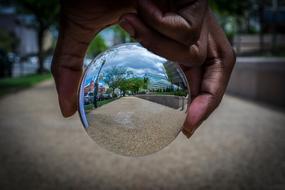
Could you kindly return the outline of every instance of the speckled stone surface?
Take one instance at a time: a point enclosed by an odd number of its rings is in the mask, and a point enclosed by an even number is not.
[[[219,190],[256,189],[272,189],[277,190],[285,189],[285,113],[281,111],[229,96],[225,96],[220,106],[196,132],[190,140],[186,139],[181,133],[171,145],[161,151],[149,156],[138,158],[128,158],[111,153],[101,148],[89,138],[82,126],[77,115],[67,119],[62,118],[57,103],[57,99],[54,86],[52,81],[47,81],[29,90],[1,98],[0,103],[0,190],[13,189],[101,189],[192,189],[215,189]]]
[[[87,118],[90,126],[87,129],[88,134],[100,145],[110,151],[127,156],[144,156],[158,151],[170,144],[178,135],[183,125],[186,115],[186,105],[184,110],[176,109],[156,103],[133,96],[126,97],[123,97],[96,109],[87,114]]]

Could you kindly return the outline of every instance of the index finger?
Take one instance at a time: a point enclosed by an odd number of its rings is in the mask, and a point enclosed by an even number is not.
[[[209,54],[203,69],[204,71],[201,82],[200,91],[198,95],[193,100],[189,105],[187,117],[184,124],[183,133],[189,138],[198,127],[217,107],[221,101],[227,86],[230,76],[232,70],[235,62],[234,54],[225,38],[219,40],[218,45],[210,34],[209,36],[208,49],[208,54]],[[220,28],[215,35],[220,34],[223,36],[223,33],[221,34]]]
[[[198,1],[198,0],[191,1],[191,4],[186,4],[182,6],[186,6],[174,12],[173,11],[169,11],[165,13],[161,11],[159,7],[155,4],[154,4],[152,0],[138,0],[138,6],[139,14],[146,24],[160,33],[168,37],[178,41],[185,45],[191,45],[198,40],[202,24],[207,8],[207,1],[203,0]],[[171,8],[174,8],[174,5],[171,5]]]
[[[88,30],[82,30],[77,24],[72,22],[63,16],[60,25],[59,37],[57,43],[52,63],[52,73],[55,80],[59,103],[61,111],[64,117],[67,117],[72,115],[76,112],[77,108],[77,91],[82,73],[82,66],[85,53],[88,47],[88,45],[94,35],[94,31]]]

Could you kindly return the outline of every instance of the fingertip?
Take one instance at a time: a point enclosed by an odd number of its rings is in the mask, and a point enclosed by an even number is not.
[[[202,123],[205,120],[202,120],[203,116],[202,112],[200,112],[202,108],[198,105],[197,104],[197,100],[193,99],[191,104],[189,105],[186,118],[183,125],[183,132],[186,132],[183,134],[187,134],[189,137],[190,138],[194,133],[197,129]]]
[[[188,138],[190,138],[194,132],[195,131],[195,127],[193,127],[193,126],[189,120],[189,114],[187,114],[187,116],[183,125],[182,131],[184,135]]]
[[[184,130],[182,130],[182,132],[185,136],[185,137],[189,139],[191,136],[189,133]]]
[[[61,112],[63,116],[64,117],[66,118],[72,116],[77,110],[77,105],[74,101],[74,100],[67,98],[62,98],[60,95],[59,97],[59,103]]]
[[[65,118],[72,117],[70,116],[74,115],[75,112],[62,112],[63,117]]]
[[[151,31],[136,14],[125,14],[127,15],[123,15],[120,20],[120,26],[125,30],[134,38],[139,42],[143,44],[149,44],[147,43],[150,38],[154,36],[154,35]]]

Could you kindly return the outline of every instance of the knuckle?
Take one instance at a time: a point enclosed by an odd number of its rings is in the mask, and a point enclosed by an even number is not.
[[[188,37],[189,35],[188,42],[190,45],[193,44],[198,41],[200,37],[201,29],[198,27],[194,27],[190,29],[189,28]]]

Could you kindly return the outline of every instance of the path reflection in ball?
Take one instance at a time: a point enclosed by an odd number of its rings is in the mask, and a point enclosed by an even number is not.
[[[189,94],[188,84],[183,72],[177,64],[167,60],[154,54],[137,44],[132,43],[117,46],[108,50],[102,54],[96,57],[86,69],[80,86],[79,103],[79,111],[82,122],[89,136],[98,144],[108,150],[126,156],[144,156],[161,150],[174,140],[180,131],[185,119]]]

